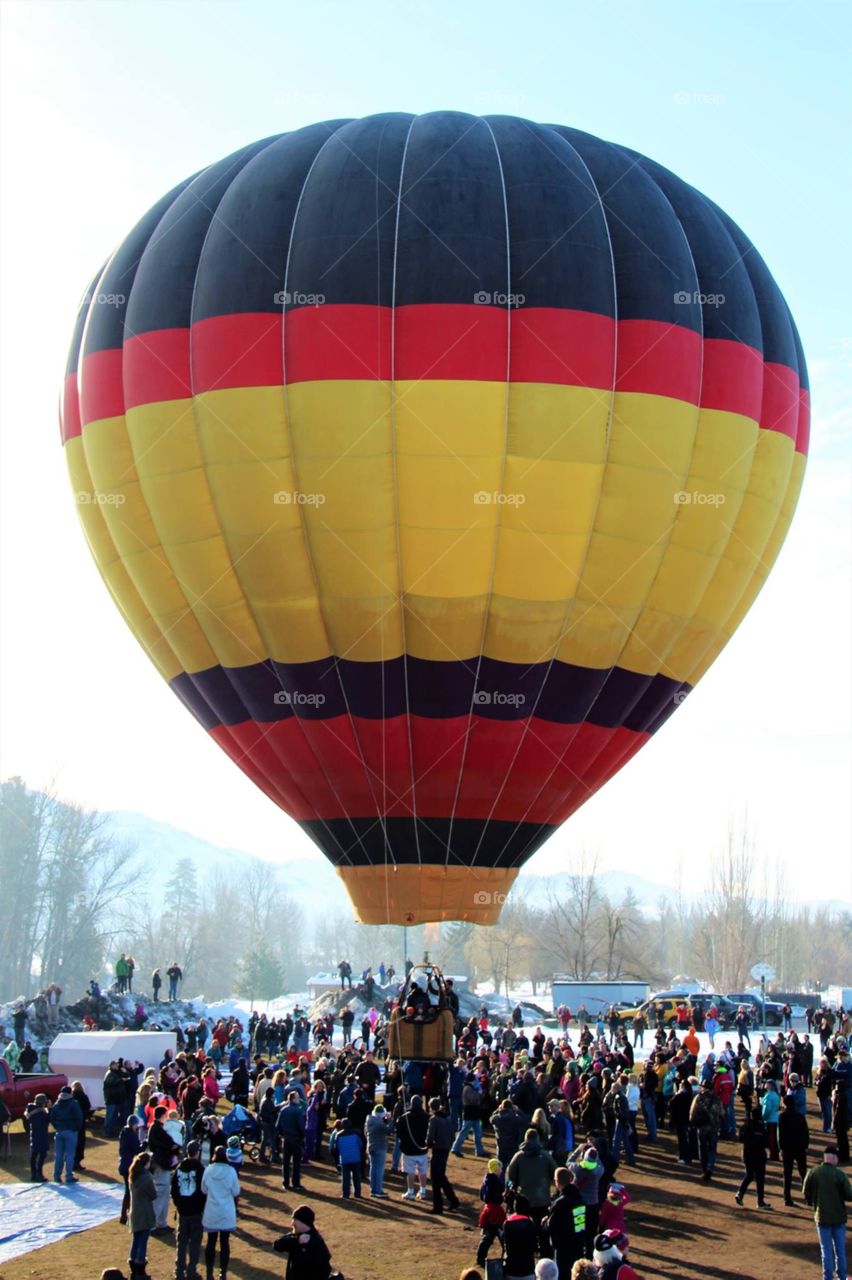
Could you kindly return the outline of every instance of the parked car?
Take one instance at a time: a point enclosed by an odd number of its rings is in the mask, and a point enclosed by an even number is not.
[[[629,1026],[639,1010],[643,1013],[651,1030],[655,1029],[657,1017],[657,1006],[663,1005],[665,1027],[677,1026],[677,1005],[686,1004],[690,1008],[701,1007],[705,1012],[714,1003],[718,1009],[720,1028],[724,1030],[733,1028],[737,1007],[727,996],[715,993],[671,993],[664,992],[656,994],[639,1006],[625,1006],[618,1009],[622,1024]]]
[[[762,1003],[759,997],[751,993],[731,993],[728,998],[737,1005],[748,1005],[753,1011],[753,1018],[759,1026],[762,1019]],[[767,1026],[783,1026],[783,1004],[767,1000],[765,1004]]]
[[[21,1119],[27,1106],[38,1093],[44,1093],[52,1103],[57,1099],[61,1089],[68,1084],[68,1077],[63,1074],[13,1073],[7,1061],[0,1056],[0,1094],[11,1115],[12,1120]]]

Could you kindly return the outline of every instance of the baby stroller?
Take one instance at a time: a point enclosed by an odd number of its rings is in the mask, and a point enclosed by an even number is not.
[[[242,1150],[254,1162],[259,1161],[261,1131],[259,1123],[255,1117],[242,1105],[236,1104],[224,1118],[222,1122],[222,1130],[227,1139],[235,1136],[239,1137]]]

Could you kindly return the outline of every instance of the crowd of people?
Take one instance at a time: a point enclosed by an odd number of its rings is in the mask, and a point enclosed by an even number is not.
[[[738,1032],[702,1054],[696,1023],[707,1033],[708,1009],[654,1030],[590,1019],[557,1009],[558,1032],[524,1027],[520,1009],[495,1023],[485,1004],[470,1018],[461,1018],[458,997],[449,979],[440,998],[453,1013],[455,1056],[451,1062],[400,1062],[386,1056],[387,1026],[396,1002],[390,995],[365,1009],[359,1025],[349,1002],[312,1020],[299,1006],[283,1017],[201,1019],[178,1029],[178,1049],[152,1068],[118,1058],[104,1077],[105,1136],[118,1138],[117,1170],[126,1188],[121,1220],[131,1229],[130,1277],[145,1277],[148,1237],[170,1232],[170,1208],[175,1209],[175,1280],[196,1280],[202,1252],[208,1276],[227,1277],[243,1160],[252,1143],[259,1163],[279,1172],[283,1190],[309,1195],[305,1175],[318,1163],[336,1170],[341,1200],[390,1198],[427,1203],[429,1215],[455,1214],[465,1206],[452,1178],[454,1159],[482,1158],[475,1265],[462,1274],[473,1280],[498,1256],[507,1280],[631,1280],[630,1235],[625,1212],[632,1196],[623,1176],[665,1127],[675,1135],[671,1159],[705,1184],[713,1181],[720,1142],[737,1143],[743,1172],[734,1200],[739,1209],[753,1191],[757,1209],[768,1211],[772,1165],[777,1161],[785,1206],[802,1194],[815,1210],[826,1280],[845,1276],[845,1204],[852,1192],[846,1173],[851,1077],[847,1014],[816,1009],[803,1035],[791,1027],[752,1041]],[[38,1096],[27,1110],[32,1181],[43,1181],[49,1132],[55,1133],[54,1179],[75,1181],[85,1154],[85,1128],[91,1109],[81,1085],[75,1084],[51,1107]],[[289,1280],[329,1280],[332,1260],[307,1203],[294,1211],[293,1228],[275,1246],[287,1255]],[[832,1138],[820,1163],[809,1171],[808,1092],[813,1089],[823,1132]],[[406,995],[406,1012],[416,1017],[414,984]],[[364,1000],[369,969],[358,984]],[[394,973],[382,965],[385,987]]]

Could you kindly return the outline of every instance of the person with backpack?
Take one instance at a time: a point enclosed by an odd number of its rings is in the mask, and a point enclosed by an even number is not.
[[[175,1280],[197,1280],[203,1233],[203,1215],[207,1197],[202,1189],[202,1180],[205,1172],[200,1160],[200,1143],[192,1139],[187,1145],[185,1158],[179,1163],[172,1176],[171,1185],[171,1198],[175,1206],[178,1224],[176,1246]]]
[[[715,1168],[719,1133],[723,1117],[722,1105],[714,1093],[711,1079],[701,1084],[689,1110],[689,1122],[697,1134],[698,1152],[702,1170],[702,1180],[706,1183],[710,1183]]]
[[[315,1227],[315,1213],[308,1205],[300,1205],[294,1211],[292,1217],[292,1230],[277,1239],[273,1245],[274,1252],[287,1254],[286,1280],[331,1280],[331,1255],[322,1237]]]

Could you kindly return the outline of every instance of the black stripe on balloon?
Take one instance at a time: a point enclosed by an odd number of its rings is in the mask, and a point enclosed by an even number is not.
[[[482,718],[503,721],[521,720],[533,715],[542,720],[568,724],[588,723],[646,733],[659,726],[682,699],[685,685],[660,675],[645,676],[619,668],[596,670],[559,662],[527,666],[482,658],[477,682],[475,663],[430,661],[409,657],[405,666],[402,658],[373,663],[329,659],[303,664],[280,664],[269,661],[240,668],[215,667],[195,674],[182,674],[171,681],[174,691],[208,730],[223,725],[235,725],[250,721],[270,723],[296,716],[312,720],[330,719],[348,714],[369,719],[388,719],[406,714],[443,719],[467,716],[471,709]]]
[[[416,820],[407,818],[385,818],[380,822],[375,818],[310,820],[299,823],[334,865],[381,866],[390,863],[408,865],[469,866],[475,861],[476,869],[484,873],[490,868],[509,868],[527,860],[556,829],[556,825],[460,818],[420,818]],[[339,854],[341,846],[349,851],[345,859]],[[447,853],[450,836],[452,852],[448,862]],[[353,847],[353,830],[359,841]]]

